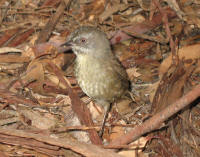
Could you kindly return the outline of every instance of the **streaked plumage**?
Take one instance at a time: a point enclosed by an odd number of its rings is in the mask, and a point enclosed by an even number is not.
[[[106,106],[111,103],[118,99],[127,91],[129,84],[127,79],[127,75],[125,69],[121,65],[113,54],[111,50],[110,44],[105,34],[101,31],[93,27],[84,26],[77,29],[69,36],[67,43],[71,45],[72,49],[77,57],[75,63],[75,75],[79,85],[84,92],[91,98],[101,105]]]

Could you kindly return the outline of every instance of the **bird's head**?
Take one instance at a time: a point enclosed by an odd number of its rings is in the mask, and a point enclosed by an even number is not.
[[[106,53],[110,53],[111,51],[110,45],[109,41],[106,36],[103,32],[93,27],[87,26],[81,26],[69,35],[69,36],[66,43],[64,45],[72,46],[71,47],[72,49],[77,56],[80,55],[91,55],[96,57],[100,57],[105,56]]]

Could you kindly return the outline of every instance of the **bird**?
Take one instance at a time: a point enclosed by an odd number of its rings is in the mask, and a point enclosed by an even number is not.
[[[61,45],[66,45],[71,47],[72,51],[74,52],[76,56],[74,68],[74,73],[77,81],[80,87],[84,93],[88,96],[95,102],[100,105],[105,109],[106,113],[104,116],[101,132],[100,130],[100,137],[103,133],[103,128],[110,109],[112,104],[121,98],[127,91],[129,87],[129,83],[127,74],[125,70],[120,63],[116,57],[112,52],[111,46],[109,41],[105,33],[99,29],[95,27],[89,26],[80,26],[68,36],[67,41]]]

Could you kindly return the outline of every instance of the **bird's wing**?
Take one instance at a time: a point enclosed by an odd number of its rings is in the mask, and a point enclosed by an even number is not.
[[[125,70],[115,56],[111,56],[111,59],[109,56],[108,60],[106,60],[102,63],[105,63],[105,66],[110,67],[115,71],[118,78],[118,79],[122,80],[123,86],[126,88],[128,88],[129,85],[128,76]]]

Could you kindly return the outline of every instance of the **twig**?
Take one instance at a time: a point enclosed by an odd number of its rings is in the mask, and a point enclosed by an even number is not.
[[[162,19],[165,26],[166,33],[170,43],[170,46],[172,54],[172,60],[174,65],[177,65],[178,63],[178,55],[176,53],[176,46],[172,36],[171,33],[168,21],[168,19],[166,11],[163,9],[158,1],[159,0],[154,0],[154,4],[157,6],[160,11],[160,12],[163,17]]]
[[[30,138],[48,144],[61,147],[72,150],[87,157],[122,157],[122,156],[109,150],[106,150],[95,145],[82,143],[70,138],[66,139],[58,138],[53,138],[49,136],[42,134],[38,134],[30,133],[25,131],[13,129],[6,129],[0,128],[0,134],[27,138],[27,143],[28,143]]]
[[[62,83],[66,86],[66,89],[71,100],[72,104],[72,108],[73,110],[77,115],[82,124],[91,127],[89,126],[94,126],[89,110],[85,104],[81,101],[77,94],[74,93],[68,84],[63,77],[62,73],[60,71],[53,63],[49,62],[49,66],[53,69],[54,72],[58,77]],[[88,130],[90,138],[93,144],[102,145],[101,139],[99,137],[95,129],[90,129],[92,130]]]
[[[62,14],[63,16],[64,10],[68,5],[66,5],[66,2],[62,0],[61,1],[59,7],[58,7],[56,12],[48,22],[41,32],[40,33],[36,42],[36,44],[42,43],[47,41],[49,38],[51,34],[51,33],[55,27],[61,16]],[[70,4],[70,1],[68,1],[68,4]]]
[[[7,90],[4,90],[0,89],[0,92],[1,98],[5,100],[8,104],[12,103],[13,104],[18,104],[22,103],[20,104],[25,104],[31,107],[35,107],[39,105],[35,103],[29,99],[27,99],[24,97],[20,95],[18,95],[14,93]]]
[[[175,114],[182,109],[188,105],[200,96],[200,85],[197,85],[194,89],[189,92],[174,103],[171,105],[170,105],[163,110],[157,113],[152,117],[146,121],[142,124],[137,126],[131,131],[125,135],[121,137],[116,139],[109,144],[109,146],[113,146],[127,144],[135,140],[142,135],[156,129],[160,127],[160,125],[170,117]]]

